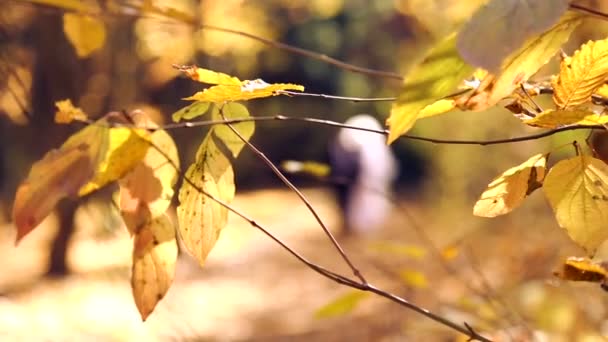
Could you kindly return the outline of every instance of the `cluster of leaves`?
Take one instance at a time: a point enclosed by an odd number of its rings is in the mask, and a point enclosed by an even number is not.
[[[17,227],[17,242],[36,227],[53,209],[59,201],[67,197],[79,197],[87,195],[113,182],[118,182],[117,202],[126,227],[134,239],[133,245],[132,286],[135,302],[144,321],[168,291],[173,280],[178,252],[176,238],[178,231],[187,250],[203,265],[227,221],[228,205],[235,195],[234,173],[230,159],[237,157],[254,132],[254,124],[246,107],[233,101],[280,95],[283,90],[303,90],[302,86],[290,84],[269,84],[261,80],[241,81],[234,77],[191,66],[178,68],[192,79],[212,86],[188,98],[196,102],[173,114],[174,121],[195,118],[208,113],[214,121],[235,120],[243,121],[232,125],[215,125],[209,129],[198,149],[194,163],[188,167],[178,195],[179,205],[177,209],[178,223],[176,227],[166,213],[174,194],[174,187],[181,173],[177,148],[171,136],[148,118],[144,112],[136,110],[130,113],[111,112],[95,122],[90,122],[85,113],[67,100],[57,102],[56,123],[79,121],[90,123],[73,135],[59,148],[51,151],[33,165],[27,178],[17,189],[13,210],[13,219]]]
[[[608,120],[595,99],[606,92],[608,73],[608,40],[591,41],[583,45],[571,57],[563,55],[559,73],[548,82],[534,82],[529,79],[555,55],[584,17],[567,11],[569,1],[504,1],[492,0],[479,10],[460,32],[451,34],[430,51],[427,57],[411,71],[405,82],[402,94],[394,104],[387,122],[390,128],[389,143],[408,131],[418,119],[443,113],[455,108],[463,110],[482,110],[503,101],[506,107],[526,124],[535,127],[554,129],[569,125],[605,125]],[[533,191],[542,187],[560,226],[566,229],[570,237],[590,255],[594,254],[598,246],[608,238],[608,167],[603,160],[595,158],[593,148],[588,153],[575,143],[577,157],[559,161],[549,169],[546,164],[550,153],[534,155],[525,162],[506,171],[489,184],[474,207],[474,215],[492,218],[512,211]],[[552,93],[554,108],[543,110],[534,101],[535,96]],[[486,30],[490,26],[499,30]]]

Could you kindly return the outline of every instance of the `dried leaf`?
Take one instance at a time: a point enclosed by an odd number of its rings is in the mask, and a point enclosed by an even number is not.
[[[490,0],[487,4],[480,8],[466,24],[458,35],[458,50],[466,61],[472,65],[496,72],[505,58],[521,46],[529,37],[547,30],[555,24],[568,8],[569,0]]]
[[[604,84],[608,75],[608,39],[605,40],[591,41],[585,44],[570,58],[562,60],[558,77],[554,78],[552,83],[554,91],[553,98],[556,104],[560,108],[565,108],[580,105],[590,100],[593,93]]]
[[[235,158],[238,156],[245,144],[227,125],[216,125],[213,129],[213,133],[219,138],[232,153]],[[215,107],[212,112],[212,120],[222,120],[222,113],[226,119],[242,119],[249,118],[250,115],[246,107],[238,103],[228,103],[220,107]],[[253,134],[255,129],[255,123],[252,121],[239,122],[231,125],[244,139],[249,140]]]
[[[518,166],[512,167],[490,183],[475,205],[474,210],[474,215],[485,217],[493,217],[506,214],[518,207],[528,195],[541,186],[546,173],[546,155],[541,154],[537,154]]]
[[[104,45],[106,37],[106,32],[104,23],[98,19],[87,15],[72,13],[65,13],[63,16],[63,28],[67,38],[74,47],[78,56],[81,58],[87,57],[94,52],[99,49]]]
[[[57,111],[55,115],[55,123],[65,124],[70,123],[73,121],[81,121],[83,122],[88,120],[87,116],[80,108],[74,107],[70,99],[55,102],[55,106],[57,107]]]
[[[420,111],[434,102],[452,93],[462,81],[473,73],[474,69],[461,59],[455,47],[456,35],[451,34],[431,49],[425,59],[412,70],[408,74],[397,100],[393,103],[389,117],[386,122],[390,129],[388,140],[389,144],[409,130],[420,116]]]
[[[547,110],[532,119],[524,120],[524,123],[534,127],[551,128],[555,128],[567,125],[589,125],[608,124],[608,116],[604,115],[600,115],[593,112],[581,109],[573,109],[571,110]]]
[[[203,265],[209,253],[215,244],[221,231],[227,223],[228,210],[205,194],[212,196],[224,203],[228,203],[234,198],[235,190],[233,169],[228,159],[217,146],[213,140],[212,135],[208,134],[200,146],[194,163],[187,170],[184,182],[179,192],[179,200],[180,204],[177,209],[180,234],[187,250]]]
[[[608,236],[608,166],[601,160],[582,155],[566,160],[562,160],[550,169],[545,180],[543,188],[546,196],[554,210],[558,224],[566,230],[573,241],[585,249],[590,255],[594,254],[596,249]]]
[[[584,281],[605,283],[608,276],[608,271],[606,268],[606,263],[601,263],[595,262],[587,258],[577,257],[569,257],[564,263],[561,270],[554,272],[555,275],[564,280],[575,281]]]
[[[197,117],[201,116],[207,112],[211,103],[205,102],[196,101],[190,105],[183,108],[176,112],[172,114],[172,119],[174,122],[178,122],[182,120],[190,120]]]
[[[175,273],[175,266],[178,254],[178,250],[174,227],[170,219],[165,214],[153,219],[139,230],[135,236],[134,241],[132,276],[131,284],[135,303],[144,321],[154,309],[159,301],[164,297],[173,281]]]
[[[353,290],[346,294],[340,296],[317,310],[315,317],[320,319],[344,316],[345,315],[350,313],[360,304],[362,300],[369,297],[369,293],[361,291]]]

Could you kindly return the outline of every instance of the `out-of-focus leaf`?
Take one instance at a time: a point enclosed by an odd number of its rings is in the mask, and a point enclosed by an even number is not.
[[[564,280],[575,281],[599,282],[604,283],[608,277],[608,271],[606,267],[607,266],[605,262],[600,263],[592,261],[588,258],[578,257],[569,257],[558,271],[554,272],[554,275]]]
[[[74,107],[70,99],[55,102],[57,109],[55,116],[55,122],[63,124],[71,123],[73,121],[87,121],[88,119],[87,115],[78,107]]]
[[[174,122],[178,122],[182,120],[189,120],[195,118],[204,114],[208,111],[210,104],[209,102],[204,102],[196,101],[190,105],[183,108],[176,112],[172,114],[172,119]]]
[[[555,213],[558,224],[566,230],[573,241],[585,249],[590,255],[594,254],[597,247],[608,238],[608,229],[606,229],[608,220],[608,166],[602,161],[583,154],[570,159],[560,161],[550,169],[544,183],[543,190]]]
[[[351,313],[360,304],[362,300],[369,297],[369,293],[361,291],[353,290],[348,293],[337,298],[317,310],[315,317],[320,319],[344,316],[345,315]]]
[[[460,58],[455,46],[456,34],[451,34],[437,44],[434,48],[430,50],[426,58],[406,75],[405,81],[397,100],[393,103],[389,117],[386,122],[390,130],[388,138],[389,144],[409,130],[420,116],[420,111],[429,105],[452,93],[463,80],[472,74],[474,70]]]
[[[427,255],[427,251],[423,248],[419,246],[415,245],[388,241],[378,241],[373,243],[368,247],[372,250],[384,253],[402,256],[406,256],[415,259],[421,259]]]
[[[418,119],[425,118],[438,115],[443,114],[452,110],[455,108],[455,99],[441,99],[427,106],[420,111],[418,115]]]
[[[474,210],[474,215],[485,217],[493,217],[506,214],[510,212],[521,204],[526,197],[536,189],[542,186],[546,171],[546,155],[541,154],[537,154],[518,166],[510,168],[490,183],[475,205]]]
[[[593,93],[604,84],[608,75],[608,39],[605,40],[591,41],[583,45],[576,51],[572,57],[562,60],[558,77],[554,78],[552,83],[554,91],[553,96],[554,101],[559,108],[564,108],[576,106],[584,103],[590,100]]]
[[[319,178],[325,178],[329,176],[331,172],[331,167],[327,164],[314,161],[306,161],[286,160],[281,163],[281,168],[286,172],[295,174],[297,173],[309,175]]]
[[[137,129],[126,127],[114,127],[110,128],[106,128],[108,135],[108,143],[105,155],[102,155],[97,167],[95,174],[92,180],[80,189],[79,194],[81,196],[85,195],[121,178],[128,172],[134,168],[143,159],[147,152],[150,145],[150,136],[149,132],[143,129]]]
[[[62,9],[69,11],[79,12],[87,9],[89,4],[82,0],[27,0],[30,2],[36,3]]]
[[[195,66],[176,66],[177,69],[181,71],[190,78],[195,81],[207,84],[218,85],[231,85],[240,87],[244,83],[237,78],[223,73],[210,70],[202,68]]]
[[[169,134],[163,130],[157,130],[151,134],[151,146],[148,150],[143,160],[132,170],[119,181],[120,188],[119,207],[126,226],[132,235],[137,232],[138,228],[153,218],[164,214],[170,205],[174,192],[173,188],[178,178],[179,159],[177,147]]]
[[[444,260],[449,261],[455,259],[459,254],[459,250],[458,246],[453,245],[444,248],[441,250],[441,254]]]
[[[467,23],[458,35],[458,51],[469,64],[483,68],[493,72],[497,71],[504,59],[521,46],[529,37],[547,30],[555,24],[568,8],[569,0],[490,0],[485,6],[481,7]]]
[[[412,270],[403,270],[399,272],[400,278],[409,286],[420,289],[428,287],[428,280],[424,273],[420,271]]]
[[[132,274],[131,285],[135,302],[141,316],[144,321],[154,309],[159,301],[164,297],[173,281],[178,252],[175,230],[171,221],[165,214],[155,218],[137,232],[134,239]]]
[[[554,56],[568,39],[573,31],[582,22],[582,16],[574,13],[566,13],[559,22],[550,29],[539,35],[537,35],[530,39],[519,49],[506,58],[497,74],[490,74],[482,81],[482,85],[465,101],[460,101],[459,106],[461,108],[475,110],[483,110],[495,104],[512,93],[521,83],[526,81],[533,75]]]
[[[228,159],[217,146],[213,140],[212,135],[208,134],[200,146],[194,163],[187,170],[183,184],[179,192],[179,204],[177,211],[180,234],[187,249],[202,266],[209,253],[215,244],[221,231],[227,223],[228,210],[212,199],[205,195],[202,191],[225,203],[229,203],[233,198],[235,193],[234,176],[232,167]]]
[[[241,101],[274,96],[285,94],[283,91],[290,90],[303,91],[305,87],[295,84],[285,84],[281,83],[269,84],[260,79],[249,81],[244,81],[242,86],[234,85],[219,85],[213,86],[184,99],[187,100],[191,100],[216,103],[220,104],[225,102],[236,101]]]
[[[522,121],[531,126],[546,128],[556,128],[561,126],[577,124],[584,125],[608,124],[608,116],[604,115],[600,115],[588,110],[580,109],[567,109],[565,110],[547,110],[533,118]]]
[[[92,53],[99,49],[104,45],[106,37],[106,32],[104,23],[98,19],[87,15],[72,13],[65,13],[63,16],[63,28],[67,38],[74,47],[78,56],[82,58],[87,57]]]
[[[245,144],[227,125],[216,125],[213,129],[213,133],[221,140],[232,153],[235,158],[238,156]],[[220,107],[216,106],[215,107],[212,112],[212,120],[222,120],[222,113],[226,119],[240,119],[249,118],[250,115],[246,107],[238,103],[228,103]],[[244,139],[249,140],[253,134],[255,129],[255,123],[252,121],[239,122],[231,125]]]

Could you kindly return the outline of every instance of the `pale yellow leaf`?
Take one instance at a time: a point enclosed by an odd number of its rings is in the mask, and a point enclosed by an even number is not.
[[[289,90],[304,91],[304,86],[293,84],[283,84],[279,83],[275,84],[269,84],[259,80],[252,81],[245,81],[242,86],[236,85],[219,85],[213,86],[184,99],[206,102],[211,102],[220,104],[225,102],[251,100],[257,98],[262,98],[280,95],[284,95],[284,91]]]
[[[57,109],[55,116],[55,122],[63,124],[70,123],[73,121],[87,121],[88,119],[87,115],[79,108],[73,105],[70,99],[66,99],[66,100],[54,102]]]
[[[168,216],[162,215],[151,220],[138,231],[134,238],[133,260],[131,285],[135,302],[141,316],[144,321],[154,309],[159,301],[163,298],[169,289],[174,279],[178,250],[174,226]]]
[[[219,138],[232,153],[235,158],[237,157],[246,143],[234,133],[231,128],[226,125],[215,125],[212,132]],[[212,120],[223,120],[222,113],[226,120],[235,119],[245,119],[251,117],[246,107],[238,103],[228,103],[220,107],[215,106],[212,112]],[[234,129],[246,140],[248,141],[254,133],[255,127],[255,123],[252,121],[245,121],[243,122],[231,124]]]
[[[580,109],[566,109],[564,110],[547,110],[531,119],[524,120],[523,122],[531,126],[546,128],[555,128],[567,125],[599,125],[608,123],[608,115],[600,115],[593,112]]]
[[[390,130],[388,138],[389,144],[412,128],[415,122],[420,116],[420,111],[434,102],[452,93],[462,81],[473,73],[474,69],[463,61],[456,50],[456,34],[451,34],[432,48],[422,62],[415,67],[406,75],[404,85],[397,100],[393,103],[389,117],[386,122]]]
[[[423,108],[418,114],[418,119],[425,118],[438,115],[443,114],[452,110],[455,108],[455,99],[441,99]]]
[[[602,97],[607,98],[608,98],[608,84],[605,84],[598,88],[595,93]]]
[[[176,68],[186,74],[190,78],[195,81],[207,84],[218,85],[231,85],[240,87],[243,83],[242,81],[235,77],[222,73],[202,68],[195,66],[176,66]]]
[[[362,291],[354,290],[347,293],[336,298],[322,307],[317,310],[314,317],[321,319],[325,318],[338,317],[348,314],[354,310],[360,303],[364,299],[368,297],[370,293]]]
[[[559,225],[565,228],[572,240],[582,247],[590,254],[594,254],[597,247],[608,238],[608,166],[602,161],[583,154],[570,159],[561,161],[551,168],[546,177],[543,188],[544,192],[552,207]]]
[[[92,53],[99,49],[104,45],[106,37],[106,31],[104,23],[97,18],[87,15],[72,13],[65,13],[63,16],[63,28],[66,36],[75,49],[78,56],[82,58],[87,57]]]
[[[608,74],[608,39],[605,40],[591,41],[585,44],[570,58],[561,62],[560,68],[560,72],[557,77],[553,79],[553,98],[558,108],[565,108],[580,105],[586,102],[590,101],[592,94],[603,85]]]
[[[493,217],[506,214],[517,208],[530,193],[542,185],[546,172],[546,155],[541,154],[537,154],[518,166],[513,167],[507,170],[497,178],[490,183],[475,205],[474,210],[474,215],[485,217]]]
[[[130,232],[134,234],[140,226],[146,223],[149,219],[163,215],[169,207],[174,193],[174,186],[178,177],[179,160],[177,147],[169,134],[163,130],[156,130],[151,135],[151,145],[142,161],[119,181],[120,188],[119,207],[125,224]]]
[[[185,175],[185,179],[179,192],[179,205],[177,209],[179,228],[185,247],[202,266],[219,237],[221,231],[227,223],[228,210],[220,204],[207,196],[207,194],[227,204],[234,198],[235,190],[233,169],[228,159],[217,146],[213,140],[212,135],[208,134],[203,141],[198,150],[195,162],[188,169]]]

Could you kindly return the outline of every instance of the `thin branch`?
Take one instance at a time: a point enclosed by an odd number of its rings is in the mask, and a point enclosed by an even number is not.
[[[245,138],[241,135],[239,131],[235,129],[233,125],[227,124],[233,133],[237,135],[242,142],[247,145],[250,150],[263,161],[282,182],[296,194],[309,210],[339,253],[342,258],[349,266],[356,277],[360,279],[363,284],[368,283],[360,271],[352,262],[348,257],[341,246],[320,217],[310,202],[305,196],[274,164],[266,155]],[[220,109],[220,113],[223,119],[226,120],[223,110],[223,105]]]
[[[577,4],[573,4],[573,3],[568,6],[571,10],[579,12],[593,16],[603,20],[608,20],[608,14],[595,9],[590,8]]]
[[[357,103],[358,102],[383,102],[394,101],[398,98],[394,97],[371,98],[359,97],[352,97],[329,95],[323,94],[300,92],[288,91],[282,90],[280,93],[295,97],[317,97],[327,99],[331,99],[349,101]]]

